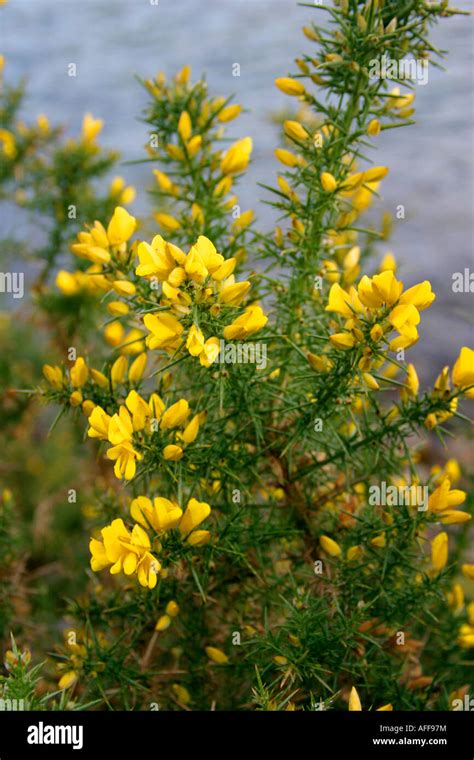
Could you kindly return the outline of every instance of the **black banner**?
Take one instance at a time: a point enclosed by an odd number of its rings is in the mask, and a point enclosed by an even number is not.
[[[83,757],[136,758],[142,753],[147,757],[173,752],[189,751],[210,758],[223,758],[229,753],[242,752],[242,757],[253,756],[261,749],[266,759],[271,751],[275,760],[288,754],[289,758],[297,758],[299,752],[312,759],[327,753],[327,758],[352,757],[398,757],[435,758],[448,757],[454,760],[474,760],[474,720],[471,712],[442,712],[424,713],[402,712],[162,712],[6,712],[0,712],[0,760],[20,760],[24,757],[53,758]]]

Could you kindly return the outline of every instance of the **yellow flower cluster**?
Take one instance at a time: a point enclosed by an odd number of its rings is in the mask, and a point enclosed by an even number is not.
[[[195,530],[211,513],[211,507],[205,502],[199,502],[194,497],[190,499],[184,512],[177,503],[162,497],[156,497],[152,500],[144,496],[139,496],[132,501],[130,511],[132,518],[144,528],[152,528],[156,534],[160,535],[174,528],[178,528],[181,536],[191,546],[202,546],[210,540],[210,532],[206,530]]]
[[[82,231],[78,235],[78,242],[71,245],[72,252],[79,257],[87,259],[94,263],[105,265],[111,261],[112,257],[116,257],[125,251],[127,242],[134,233],[136,226],[136,219],[121,206],[117,206],[106,230],[99,221],[95,221],[89,232]]]
[[[178,461],[184,456],[184,447],[194,441],[198,435],[200,423],[200,415],[196,415],[188,422],[190,411],[189,404],[185,399],[181,399],[166,409],[165,404],[156,392],[146,401],[133,389],[128,395],[124,403],[114,415],[110,416],[99,406],[95,406],[89,417],[89,437],[96,438],[107,441],[112,445],[107,451],[107,457],[115,462],[114,471],[117,478],[131,480],[136,474],[136,463],[142,459],[142,455],[136,448],[136,444],[141,445],[144,434],[153,434],[153,422],[159,427],[159,431],[171,440],[161,449],[164,459],[170,461]],[[181,432],[176,429],[183,428]]]
[[[162,283],[162,306],[166,307],[164,311],[145,315],[144,323],[150,333],[146,341],[149,349],[162,349],[171,354],[185,344],[191,356],[199,356],[201,365],[208,367],[215,361],[220,349],[220,343],[217,336],[206,337],[195,320],[186,333],[180,320],[191,312],[194,305],[205,308],[214,316],[218,315],[222,307],[239,307],[250,289],[250,281],[236,282],[233,273],[236,262],[235,257],[225,260],[208,238],[200,236],[187,254],[157,234],[150,244],[142,241],[137,250],[140,263],[136,270],[137,275],[148,279],[155,278]],[[224,338],[231,340],[246,338],[263,327],[268,320],[260,306],[251,304],[244,312],[223,329]]]
[[[128,576],[136,574],[140,585],[152,589],[156,586],[158,576],[162,571],[162,565],[152,552],[152,542],[146,530],[152,529],[159,537],[169,530],[177,528],[182,539],[192,546],[201,546],[210,540],[210,531],[195,529],[210,515],[211,509],[207,503],[191,498],[184,513],[178,504],[162,497],[157,497],[152,501],[144,496],[140,496],[132,501],[130,509],[131,515],[135,522],[133,529],[129,531],[121,518],[113,520],[111,524],[101,529],[101,539],[92,538],[89,546],[91,554],[91,569],[96,573],[108,567],[113,575],[122,572]],[[155,553],[161,552],[160,540],[153,543]],[[177,615],[177,610],[173,606],[173,612]]]
[[[432,394],[433,398],[450,399],[449,408],[444,410],[429,413],[425,421],[425,425],[430,429],[450,418],[456,411],[458,406],[458,396],[451,397],[454,389],[458,389],[461,393],[469,398],[474,398],[474,350],[467,347],[462,347],[459,355],[452,369],[450,379],[450,370],[449,366],[445,366],[437,378],[435,382]]]
[[[91,568],[95,573],[110,566],[110,574],[117,574],[121,572],[129,576],[136,572],[140,585],[151,589],[156,586],[158,573],[161,569],[161,565],[151,552],[151,543],[146,531],[138,525],[134,526],[131,533],[126,527],[122,519],[118,518],[101,530],[102,540],[91,539],[89,547],[91,552]]]
[[[471,515],[469,513],[457,510],[456,508],[465,502],[466,496],[466,492],[458,489],[451,489],[451,482],[448,478],[444,478],[441,483],[430,496],[428,502],[428,508],[431,513],[434,513],[441,523],[446,524],[456,524],[465,522],[471,519]]]
[[[179,613],[179,605],[172,599],[167,605],[164,614],[160,616],[155,625],[155,631],[160,632],[164,631],[169,627],[171,623],[173,618],[177,617]]]
[[[95,386],[102,389],[114,388],[119,384],[124,383],[128,376],[128,382],[132,384],[139,384],[146,366],[147,358],[145,351],[136,356],[129,368],[127,356],[119,356],[112,365],[108,376],[96,369],[88,367],[83,357],[78,357],[69,371],[69,379],[58,365],[43,365],[43,373],[50,386],[57,391],[70,392],[69,403],[74,407],[81,405],[85,414],[88,418],[96,405],[89,397],[84,400],[84,394],[91,393]],[[89,386],[85,387],[89,380]],[[122,349],[125,354],[126,349]]]
[[[99,387],[107,387],[124,381],[128,361],[124,356],[118,358],[111,368],[110,379],[97,370],[88,368],[83,358],[79,356],[69,373],[71,385],[74,389],[70,395],[70,405],[75,406],[82,404],[83,411],[89,419],[89,437],[105,440],[112,444],[107,453],[108,458],[115,461],[115,473],[118,478],[129,480],[134,477],[136,470],[136,462],[142,460],[142,455],[135,448],[134,441],[140,445],[143,441],[143,436],[159,431],[163,437],[168,439],[162,450],[163,459],[171,461],[178,461],[184,456],[184,447],[194,441],[198,434],[203,415],[196,415],[189,421],[190,410],[188,402],[183,398],[167,408],[157,393],[152,393],[147,401],[133,389],[128,394],[123,404],[113,416],[108,415],[102,407],[89,399],[83,400],[83,389],[90,376]],[[45,365],[43,369],[44,374],[51,386],[57,390],[64,389],[66,380],[60,367]],[[141,353],[133,363],[128,373],[129,382],[137,381],[141,377],[146,361],[146,355]],[[182,427],[182,432],[176,429]]]
[[[199,358],[202,366],[210,367],[220,352],[220,341],[217,335],[206,335],[198,322],[198,312],[204,310],[206,318],[217,319],[223,309],[226,316],[230,310],[240,308],[251,287],[250,281],[235,282],[234,271],[237,258],[224,259],[209,239],[201,235],[187,253],[157,234],[150,243],[142,241],[136,247],[139,262],[135,269],[136,277],[161,283],[160,312],[145,314],[143,321],[149,333],[145,342],[150,349],[161,349],[170,355],[185,346],[191,355]],[[57,274],[56,285],[68,296],[85,290],[92,293],[107,293],[111,291],[126,299],[134,299],[137,294],[137,285],[119,271],[115,274],[103,271],[103,267],[114,265],[118,271],[130,257],[135,247],[127,251],[127,243],[136,228],[136,219],[120,206],[115,210],[106,230],[97,220],[89,231],[79,233],[78,242],[70,246],[75,255],[93,261],[93,266],[84,272],[71,273],[62,270]],[[105,327],[104,336],[108,343],[115,347],[121,346],[121,353],[138,353],[143,350],[141,343],[143,335],[136,327],[127,335],[119,319],[130,314],[130,304],[116,299],[107,304],[109,314],[118,318]],[[245,339],[264,327],[268,320],[261,307],[254,303],[249,305],[228,324],[223,325],[223,337],[227,340]],[[182,320],[188,323],[191,312],[193,316],[192,324],[183,325]]]
[[[331,343],[338,349],[351,349],[358,343],[366,342],[369,338],[376,343],[394,330],[400,334],[389,342],[389,349],[393,351],[411,346],[419,339],[417,327],[420,321],[420,311],[429,307],[435,298],[429,281],[420,282],[404,292],[403,282],[398,281],[392,270],[387,270],[370,278],[364,274],[357,287],[352,286],[345,290],[337,282],[331,286],[328,303],[326,310],[340,314],[346,319],[344,332],[336,333],[330,336]]]

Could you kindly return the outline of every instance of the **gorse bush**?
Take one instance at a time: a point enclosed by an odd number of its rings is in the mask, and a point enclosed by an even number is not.
[[[276,78],[277,87],[298,102],[297,113],[286,119],[275,155],[281,167],[276,186],[266,188],[279,222],[271,234],[258,230],[252,210],[241,210],[236,191],[252,156],[252,137],[228,140],[227,125],[238,117],[242,106],[210,95],[205,81],[193,82],[187,65],[169,82],[163,73],[143,83],[149,101],[143,117],[149,129],[146,159],[153,169],[153,221],[135,218],[124,206],[135,194],[118,178],[104,199],[90,186],[115,160],[96,145],[101,123],[87,116],[80,140],[58,144],[60,133],[42,117],[35,128],[15,127],[14,94],[4,94],[2,139],[7,188],[24,206],[50,217],[50,233],[35,293],[36,310],[42,314],[55,346],[36,394],[71,418],[78,439],[83,497],[78,550],[83,560],[90,536],[90,568],[82,571],[82,592],[68,602],[63,643],[55,641],[56,672],[50,660],[44,667],[45,704],[74,708],[100,706],[115,709],[384,709],[447,709],[470,689],[466,667],[474,641],[474,605],[463,598],[473,592],[474,568],[465,552],[472,509],[458,485],[461,469],[453,457],[431,467],[423,453],[431,436],[444,442],[466,418],[457,406],[463,396],[474,398],[474,351],[463,346],[453,367],[443,367],[433,387],[421,392],[414,362],[420,329],[436,298],[429,281],[402,282],[391,253],[379,260],[379,246],[390,236],[390,216],[384,213],[380,228],[364,218],[390,168],[370,163],[371,149],[381,131],[412,124],[415,95],[411,81],[370,77],[374,60],[415,58],[428,68],[436,52],[428,37],[430,23],[456,13],[447,3],[340,0],[333,7],[308,5],[328,23],[303,27],[306,50],[289,76]],[[1,568],[9,566],[11,494],[6,492],[0,517]],[[25,680],[29,660],[15,648],[9,658]],[[54,446],[55,428],[45,445]]]

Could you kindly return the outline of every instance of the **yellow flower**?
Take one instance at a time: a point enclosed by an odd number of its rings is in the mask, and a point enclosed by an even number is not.
[[[367,132],[369,136],[376,136],[380,133],[381,129],[381,125],[379,120],[374,118],[369,123],[367,128]]]
[[[248,227],[252,222],[254,218],[254,212],[251,208],[241,214],[233,223],[233,229],[238,230],[242,230]]]
[[[135,358],[130,367],[128,374],[128,378],[131,383],[138,383],[141,379],[145,370],[147,362],[147,355],[144,351]]]
[[[376,342],[380,341],[380,340],[383,336],[383,331],[382,327],[378,324],[374,324],[370,331],[370,336],[373,341]]]
[[[156,420],[160,420],[163,413],[165,409],[165,404],[157,393],[153,393],[150,397],[148,402],[153,415]]]
[[[456,510],[445,510],[439,514],[439,521],[443,524],[460,524],[468,521],[471,519],[471,515],[465,512]]]
[[[169,214],[165,213],[155,213],[154,217],[158,224],[166,230],[171,232],[180,229],[181,223],[173,216]]]
[[[166,607],[166,614],[170,616],[171,617],[176,617],[179,613],[179,607],[176,601],[172,600],[170,601],[169,601]]]
[[[440,485],[430,496],[428,502],[428,507],[430,511],[437,513],[458,506],[464,502],[466,498],[466,492],[455,489],[451,489],[451,483],[449,479],[445,478]]]
[[[159,170],[155,169],[153,173],[160,187],[164,191],[168,192],[173,191],[174,185],[170,178],[163,172]]]
[[[144,324],[151,334],[147,336],[146,341],[147,346],[151,349],[162,348],[168,350],[176,350],[180,344],[180,336],[184,329],[180,322],[169,312],[162,312],[155,315],[147,314],[144,317]]]
[[[221,269],[222,266],[225,262],[224,257],[216,251],[214,244],[206,237],[201,235],[191,249],[188,255],[185,268],[188,273],[188,260],[192,257],[199,262],[205,271],[205,276],[209,273],[212,275]]]
[[[43,366],[43,374],[45,378],[51,386],[57,390],[61,389],[63,385],[63,374],[61,368],[57,366],[47,365],[47,364]]]
[[[116,359],[111,368],[111,380],[113,387],[124,382],[127,374],[128,362],[126,356],[121,356]]]
[[[214,190],[214,195],[218,197],[222,197],[228,194],[232,187],[233,181],[230,176],[225,176],[218,182]]]
[[[241,106],[237,104],[233,104],[228,106],[224,108],[219,112],[217,117],[218,121],[223,123],[231,121],[239,115],[241,111]]]
[[[199,502],[194,498],[190,498],[183,516],[180,521],[179,526],[180,533],[183,537],[188,537],[190,533],[206,519],[211,512],[211,507],[205,502]]]
[[[474,626],[465,624],[460,627],[459,632],[458,639],[458,643],[461,647],[466,649],[474,647]]]
[[[180,399],[165,411],[161,419],[160,427],[163,429],[172,429],[181,426],[187,419],[190,412],[189,405],[186,399]]]
[[[89,243],[82,242],[82,243],[71,244],[71,249],[74,254],[78,256],[89,260],[96,264],[107,264],[110,262],[111,256],[108,250],[100,246]]]
[[[132,415],[132,426],[134,431],[141,431],[145,426],[149,417],[152,415],[152,410],[148,404],[135,390],[131,390],[128,395],[125,402],[127,408]]]
[[[101,372],[93,368],[91,368],[90,372],[93,382],[103,389],[109,386],[109,381],[107,377]]]
[[[397,267],[396,261],[394,255],[388,251],[384,256],[380,265],[379,270],[381,272],[385,271],[390,270],[394,272],[396,271]]]
[[[341,547],[334,540],[327,536],[323,535],[319,539],[321,547],[325,552],[331,556],[335,557],[341,555]]]
[[[142,460],[142,456],[133,447],[131,441],[133,433],[133,427],[132,418],[128,410],[123,406],[121,406],[118,414],[114,414],[110,420],[108,432],[108,440],[113,446],[107,450],[107,457],[115,462],[114,471],[117,478],[122,479],[131,480],[134,476],[136,472],[136,461]]]
[[[118,246],[125,242],[127,242],[134,232],[136,227],[136,219],[130,215],[128,211],[122,207],[117,206],[107,228],[107,235],[110,245]]]
[[[120,295],[126,296],[130,296],[135,294],[136,290],[136,286],[131,282],[127,280],[117,280],[112,283],[113,289]]]
[[[211,337],[204,343],[203,350],[199,357],[201,365],[208,368],[214,363],[217,358],[220,351],[220,340],[216,337]]]
[[[12,133],[4,129],[0,129],[0,143],[2,143],[2,150],[5,156],[12,159],[15,158],[17,152],[15,143],[15,139]]]
[[[405,387],[401,391],[401,395],[402,399],[407,399],[411,397],[415,398],[417,396],[419,388],[419,380],[414,364],[409,364],[407,368],[407,374],[405,383]]]
[[[437,465],[431,468],[431,473],[437,476],[435,482],[440,485],[447,476],[451,483],[455,483],[459,481],[461,477],[461,470],[458,461],[451,457],[444,466],[443,470]]]
[[[200,425],[200,415],[196,414],[184,429],[180,437],[183,442],[187,444],[194,442],[198,434]]]
[[[202,140],[202,135],[196,135],[190,139],[186,146],[186,149],[189,157],[194,157],[201,148]]]
[[[71,670],[64,673],[60,679],[58,683],[58,689],[63,690],[68,689],[76,683],[78,679],[78,675],[76,671]]]
[[[96,405],[95,404],[92,400],[85,400],[82,405],[82,410],[84,414],[87,418],[89,418]]]
[[[283,165],[291,167],[295,167],[300,162],[297,156],[291,152],[285,149],[277,148],[274,152],[276,157]]]
[[[192,220],[196,222],[201,226],[204,224],[204,214],[202,208],[196,203],[192,203],[191,210],[191,216]]]
[[[81,392],[77,390],[73,392],[72,392],[69,399],[71,406],[76,407],[82,404],[83,400],[83,397]]]
[[[362,376],[365,383],[368,387],[370,389],[376,391],[380,389],[380,387],[376,379],[370,373],[364,372]]]
[[[224,175],[231,175],[241,173],[247,168],[252,150],[253,146],[252,138],[246,137],[232,144],[221,161],[221,170]]]
[[[182,264],[186,259],[185,254],[177,247],[166,243],[160,235],[156,235],[153,239],[151,245],[145,242],[141,242],[137,248],[137,252],[140,263],[135,270],[137,275],[145,277],[155,276],[160,282],[167,279],[175,268],[177,264]]]
[[[454,385],[462,389],[470,386],[474,386],[474,350],[467,347],[462,347],[458,358],[453,366],[452,375],[452,380]],[[464,392],[470,398],[474,398],[474,387]]]
[[[98,438],[102,440],[108,440],[108,436],[109,426],[111,418],[103,409],[103,408],[97,405],[93,410],[88,419],[89,424],[88,435],[89,437]]]
[[[361,558],[363,553],[363,549],[360,545],[356,545],[351,547],[347,550],[346,556],[348,561],[355,561]]]
[[[431,547],[431,561],[433,569],[439,572],[444,568],[448,560],[448,536],[446,532],[441,532],[432,540]]]
[[[224,338],[228,340],[243,339],[263,328],[266,324],[268,320],[260,306],[251,305],[247,307],[244,313],[233,321],[231,324],[224,328]]]
[[[114,347],[120,345],[123,341],[124,336],[125,332],[124,328],[120,322],[114,321],[108,325],[104,330],[104,337],[108,344]]]
[[[428,281],[424,281],[413,286],[402,293],[399,302],[401,304],[412,304],[419,312],[427,308],[432,304],[436,297],[431,288],[431,283]]]
[[[187,111],[183,111],[180,116],[177,129],[178,133],[184,142],[188,141],[190,139],[192,132],[192,126],[191,119]]]
[[[309,363],[314,370],[318,372],[325,373],[329,372],[333,368],[333,364],[329,358],[323,355],[319,356],[313,353],[308,352],[307,357]]]
[[[337,333],[330,336],[330,340],[333,345],[337,348],[342,350],[346,350],[352,348],[355,344],[355,339],[353,335],[347,332],[348,333]]]
[[[191,67],[187,64],[176,74],[176,82],[183,85],[188,83],[191,75]]]
[[[76,388],[80,388],[86,383],[88,376],[88,368],[86,363],[83,357],[78,357],[75,362],[73,366],[70,370],[70,376],[72,385]]]
[[[336,281],[331,287],[329,294],[328,304],[325,308],[326,311],[330,311],[338,313],[347,318],[351,318],[364,311],[364,308],[360,300],[356,290],[353,286],[346,292]]]
[[[349,711],[362,711],[361,702],[357,690],[353,687],[352,687],[349,698]]]
[[[463,564],[461,568],[463,573],[465,577],[471,580],[474,580],[474,564]]]
[[[212,272],[211,276],[215,281],[220,282],[229,278],[230,278],[235,268],[237,262],[235,257],[231,257],[223,262],[220,267]]]
[[[153,502],[148,498],[144,496],[139,496],[132,501],[130,507],[130,514],[134,520],[146,529],[150,527],[157,533],[161,533],[171,529],[177,526],[183,514],[179,505],[163,497],[155,497]]]
[[[247,281],[237,283],[231,282],[228,284],[224,283],[219,293],[219,301],[222,303],[235,306],[240,305],[251,287],[251,283]]]
[[[121,301],[112,301],[108,303],[107,308],[108,311],[111,315],[120,317],[121,316],[125,316],[129,311],[129,306],[125,303]]]
[[[474,627],[474,602],[470,602],[467,606],[468,620],[470,625]]]
[[[160,617],[155,626],[155,631],[160,632],[165,630],[170,626],[171,622],[171,618],[166,614],[161,616]]]
[[[388,167],[381,166],[379,167],[374,167],[363,172],[363,179],[364,183],[368,183],[380,181],[382,179],[389,173]]]
[[[198,283],[204,282],[209,273],[205,265],[203,260],[195,246],[193,246],[190,251],[187,257],[185,267],[185,271],[190,279]]]
[[[337,187],[337,182],[335,178],[331,173],[327,172],[323,172],[320,176],[321,183],[323,188],[325,192],[334,192]]]
[[[110,566],[110,574],[117,574],[121,572],[128,576],[136,573],[140,585],[153,589],[157,582],[157,574],[160,570],[161,566],[157,559],[150,552],[151,544],[148,536],[141,526],[135,525],[131,533],[126,528],[122,519],[117,519],[101,530],[102,541],[91,538],[89,547],[91,552],[91,567],[93,571],[97,572]]]
[[[170,445],[165,446],[163,450],[163,455],[166,461],[177,461],[181,460],[184,454],[183,449],[178,445],[172,444],[168,444]]]
[[[370,294],[367,293],[368,277],[361,278],[364,282],[364,286],[362,286],[362,292],[366,294],[368,301],[365,305],[370,307],[377,306],[381,306],[382,304],[391,305],[397,302],[403,290],[403,283],[397,280],[392,270],[387,270],[373,276],[370,281]],[[359,288],[359,296],[364,304],[364,299]],[[408,303],[408,300],[403,303]]]
[[[211,646],[205,647],[205,651],[210,660],[217,664],[226,664],[229,660],[228,656],[221,650]]]
[[[186,343],[186,347],[192,356],[197,356],[203,351],[205,339],[203,333],[197,325],[193,324],[190,329],[187,338]]]
[[[57,274],[55,281],[56,285],[60,291],[64,294],[68,296],[72,296],[80,292],[81,288],[80,282],[76,276],[72,273],[64,270],[60,270]]]
[[[386,538],[384,533],[382,533],[377,536],[372,539],[371,538],[370,544],[375,547],[378,548],[384,548],[386,545]]]
[[[405,348],[417,341],[418,337],[416,326],[420,321],[420,315],[416,307],[410,304],[404,305],[399,304],[391,311],[388,317],[390,323],[401,335],[405,340]]]
[[[299,122],[292,120],[286,120],[284,123],[284,131],[287,136],[294,140],[299,142],[307,140],[309,136],[306,130]]]
[[[171,688],[176,697],[177,701],[185,705],[189,704],[191,700],[191,696],[186,688],[178,684],[173,684]]]
[[[319,37],[315,30],[313,28],[309,27],[302,27],[302,30],[305,36],[311,41],[315,41],[315,42],[319,41]]]
[[[95,139],[102,129],[103,125],[103,120],[99,119],[94,119],[90,113],[86,113],[83,118],[82,127],[82,138],[85,143],[93,143]]]
[[[288,77],[283,77],[275,79],[275,83],[278,88],[284,93],[291,96],[302,96],[305,92],[305,88],[302,82],[298,80]]]
[[[181,161],[185,161],[185,154],[181,147],[178,146],[171,143],[169,143],[166,147],[167,152],[174,160]]]

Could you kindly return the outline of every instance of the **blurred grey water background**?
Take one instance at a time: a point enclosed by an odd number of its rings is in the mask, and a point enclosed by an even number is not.
[[[248,111],[229,129],[236,137],[248,134],[254,138],[253,162],[241,185],[241,208],[256,207],[261,228],[270,228],[273,211],[258,201],[265,195],[256,182],[273,183],[277,167],[273,154],[278,132],[269,115],[291,102],[275,88],[272,80],[293,70],[293,57],[312,48],[299,29],[309,20],[325,18],[324,12],[296,6],[295,0],[160,0],[156,6],[145,0],[10,0],[1,12],[1,52],[6,55],[9,82],[25,75],[28,79],[28,96],[24,116],[28,119],[45,112],[52,122],[64,122],[77,135],[85,111],[105,120],[101,143],[121,151],[123,160],[142,158],[147,129],[138,119],[147,97],[133,76],[150,77],[163,69],[170,76],[186,62],[192,66],[194,78],[205,71],[211,91],[216,95],[233,93]],[[473,293],[452,293],[452,273],[474,267],[472,251],[474,226],[473,114],[473,19],[464,16],[444,20],[432,33],[433,43],[449,51],[446,73],[430,67],[429,84],[417,88],[415,127],[387,131],[374,140],[376,164],[389,164],[391,172],[383,184],[383,198],[378,207],[394,212],[399,203],[406,207],[406,220],[396,222],[390,246],[401,265],[400,274],[407,284],[429,277],[438,296],[434,306],[422,316],[420,343],[411,353],[425,381],[456,356],[460,345],[473,345]],[[150,165],[120,166],[120,173],[140,191],[132,211],[146,211],[148,203],[144,187],[151,184]],[[73,62],[77,64],[77,77],[67,76],[67,64]],[[240,63],[241,77],[232,76],[232,64]],[[460,7],[469,8],[472,0],[459,0]]]

